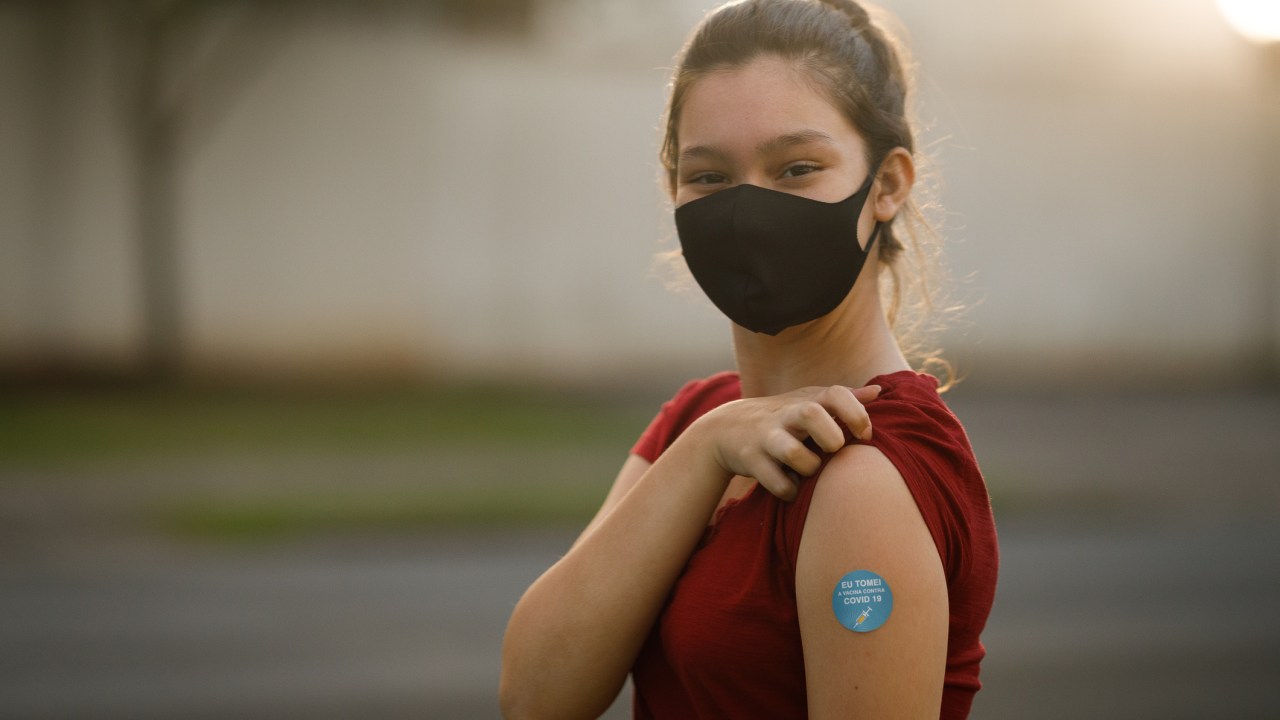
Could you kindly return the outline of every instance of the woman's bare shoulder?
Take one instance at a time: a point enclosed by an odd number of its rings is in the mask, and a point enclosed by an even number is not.
[[[797,606],[806,661],[811,717],[867,716],[937,717],[947,645],[948,613],[947,587],[937,549],[912,496],[898,470],[881,451],[870,445],[854,445],[840,450],[825,467],[815,489],[802,536],[796,567]],[[843,578],[856,571],[867,571],[880,578],[892,593],[892,610],[882,626],[869,633],[854,632],[841,625],[833,611],[833,593]],[[847,682],[851,676],[862,679],[857,683]]]

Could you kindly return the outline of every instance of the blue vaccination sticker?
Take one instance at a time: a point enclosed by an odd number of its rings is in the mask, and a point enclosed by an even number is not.
[[[855,632],[870,632],[882,626],[891,614],[893,602],[892,592],[882,577],[872,571],[858,570],[845,574],[834,588],[832,599],[832,607],[837,620],[846,628]]]

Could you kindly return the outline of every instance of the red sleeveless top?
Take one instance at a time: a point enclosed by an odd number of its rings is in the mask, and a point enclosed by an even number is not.
[[[722,507],[683,570],[632,669],[635,718],[806,718],[807,706],[804,665],[795,594],[795,566],[807,511],[820,476],[803,482],[797,500],[787,504],[759,487]],[[986,653],[979,639],[992,605],[998,566],[997,541],[988,493],[964,430],[937,394],[937,381],[931,376],[904,371],[873,378],[868,384],[882,385],[881,395],[867,406],[874,430],[872,442],[897,468],[914,498],[942,559],[949,593],[950,625],[941,719],[965,719],[979,685],[979,664]],[[721,404],[741,398],[738,374],[725,372],[687,384],[663,407],[631,451],[652,463],[692,421]]]

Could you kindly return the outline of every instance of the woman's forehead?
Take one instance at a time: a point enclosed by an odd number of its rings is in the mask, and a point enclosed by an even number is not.
[[[818,91],[802,69],[780,58],[762,56],[741,67],[717,70],[695,81],[686,92],[677,127],[680,153],[691,147],[755,146],[775,138],[793,138],[807,135],[811,139],[827,139],[841,145],[851,142],[861,145],[860,139],[849,121],[824,93]]]

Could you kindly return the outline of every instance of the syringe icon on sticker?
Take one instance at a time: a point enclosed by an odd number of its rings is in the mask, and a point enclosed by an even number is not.
[[[855,630],[862,624],[866,621],[869,615],[872,611],[872,607],[866,607],[855,620],[854,625]]]

